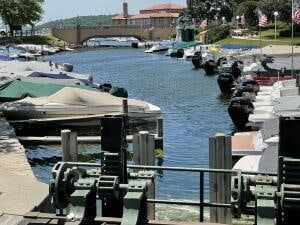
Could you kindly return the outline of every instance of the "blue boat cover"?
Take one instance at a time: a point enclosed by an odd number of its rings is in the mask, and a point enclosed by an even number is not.
[[[4,55],[0,55],[0,61],[11,61],[12,59],[8,56]]]
[[[74,78],[62,73],[56,74],[51,73],[37,72],[33,72],[32,74],[27,77],[46,77],[54,79],[74,79]]]
[[[247,45],[231,44],[224,44],[219,46],[222,48],[227,49],[242,49],[244,50],[257,48],[257,46],[253,45]]]

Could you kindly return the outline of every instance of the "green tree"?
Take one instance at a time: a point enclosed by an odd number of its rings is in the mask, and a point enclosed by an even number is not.
[[[188,3],[188,11],[187,9],[188,14],[195,18],[199,20],[207,19],[211,20],[214,19],[215,16],[218,16],[220,10],[224,3],[222,0],[189,0]]]
[[[13,31],[16,26],[20,26],[28,24],[32,26],[42,18],[43,10],[42,6],[44,2],[44,0],[0,0],[0,15],[4,22],[9,26],[11,35],[13,35]]]
[[[244,15],[245,17],[245,21],[247,25],[252,26],[257,26],[258,22],[257,6],[257,2],[252,0],[244,2],[240,4],[236,10],[235,14],[238,15]]]
[[[200,20],[206,19],[206,18],[211,20],[215,18],[216,16],[220,19],[225,16],[226,20],[231,20],[232,16],[233,16],[234,10],[239,4],[245,1],[246,0],[187,0],[187,14],[191,15],[191,16]]]
[[[267,16],[269,21],[273,21],[274,19],[274,13],[276,10],[279,14],[279,15],[278,19],[284,22],[285,22],[289,23],[291,20],[291,13],[292,15],[291,6],[291,0],[275,0],[277,1],[271,0],[262,0],[258,2],[258,6],[261,11]]]

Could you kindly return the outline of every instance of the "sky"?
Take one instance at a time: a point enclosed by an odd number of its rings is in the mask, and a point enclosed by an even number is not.
[[[122,4],[125,0],[45,0],[44,7],[45,12],[42,20],[40,23],[48,22],[48,21],[67,18],[78,16],[94,15],[98,15],[105,14],[103,15],[112,14],[116,14],[122,12]],[[181,5],[186,7],[186,0],[127,0],[129,10],[129,14],[138,14],[139,10],[147,7],[163,3],[173,3]]]

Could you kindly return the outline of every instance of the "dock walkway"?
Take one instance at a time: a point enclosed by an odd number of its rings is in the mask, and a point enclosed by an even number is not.
[[[35,177],[27,160],[24,147],[20,143],[17,138],[14,130],[4,118],[0,118],[0,195],[0,225],[12,225],[19,224],[23,219],[23,215],[34,209],[34,207],[39,205],[48,195],[48,185],[40,182]]]

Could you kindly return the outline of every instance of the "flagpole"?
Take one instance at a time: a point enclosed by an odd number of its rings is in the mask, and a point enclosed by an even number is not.
[[[291,42],[292,48],[292,72],[291,74],[293,78],[295,78],[294,75],[294,0],[292,0],[292,38]]]
[[[262,58],[262,40],[261,27],[259,27],[260,37],[260,58]]]

